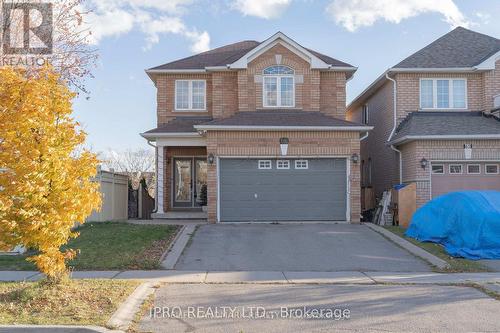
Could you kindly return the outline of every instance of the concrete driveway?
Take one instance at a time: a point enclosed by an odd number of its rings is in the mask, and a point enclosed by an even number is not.
[[[423,272],[432,270],[428,264],[412,255],[364,225],[336,224],[302,224],[223,224],[199,226],[192,239],[177,262],[175,270],[242,271],[350,271]]]
[[[139,330],[146,332],[246,332],[379,332],[500,332],[500,323],[498,317],[500,303],[473,288],[463,287],[428,285],[424,286],[350,285],[209,285],[205,284],[187,285],[177,285],[167,284],[156,291],[154,305],[161,312],[148,311],[139,324]],[[335,316],[328,317],[328,309],[335,312]],[[305,316],[304,307],[309,311],[310,317]],[[323,310],[324,317],[316,316]]]

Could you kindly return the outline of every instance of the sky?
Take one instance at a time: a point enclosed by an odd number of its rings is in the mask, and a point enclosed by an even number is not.
[[[358,70],[347,86],[347,103],[351,101],[385,70],[457,26],[462,26],[500,39],[500,0],[248,0],[87,0],[86,6],[93,11],[86,20],[93,31],[91,42],[98,48],[99,60],[92,79],[87,79],[86,86],[90,93],[76,99],[74,105],[76,118],[88,134],[87,145],[96,152],[135,150],[149,147],[139,133],[156,127],[156,89],[145,73],[145,69],[241,40],[263,40],[280,30],[302,45],[356,66]]]

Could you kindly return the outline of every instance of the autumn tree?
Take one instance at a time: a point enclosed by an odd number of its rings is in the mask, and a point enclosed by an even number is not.
[[[96,173],[98,161],[94,154],[85,150],[76,155],[72,153],[84,143],[86,135],[71,115],[74,95],[51,68],[47,67],[34,74],[27,75],[22,70],[5,67],[0,70],[0,247],[9,248],[20,245],[36,250],[37,254],[29,258],[49,279],[57,280],[66,274],[65,261],[73,257],[75,252],[71,250],[61,251],[61,246],[79,235],[71,230],[76,222],[84,222],[93,210],[100,207],[101,199],[98,183],[91,181]]]

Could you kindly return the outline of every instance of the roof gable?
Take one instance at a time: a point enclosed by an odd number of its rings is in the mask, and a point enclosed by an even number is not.
[[[310,63],[312,68],[325,69],[337,69],[349,71],[355,71],[356,67],[310,49],[303,47],[282,33],[278,32],[263,42],[259,42],[250,40],[231,44],[208,51],[151,68],[145,71],[149,73],[169,71],[179,72],[186,71],[205,71],[214,67],[244,68],[252,60],[248,58],[256,55],[260,52],[264,52],[278,43],[288,48],[293,52],[297,54]]]
[[[500,51],[500,40],[496,38],[463,28],[458,26],[457,28],[439,38],[425,47],[411,55],[392,68],[470,68],[478,65],[493,55]]]

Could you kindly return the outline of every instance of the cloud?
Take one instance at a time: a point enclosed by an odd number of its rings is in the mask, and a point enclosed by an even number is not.
[[[232,4],[232,8],[240,11],[243,15],[248,16],[255,16],[261,18],[267,19],[271,19],[279,17],[286,9],[291,3],[291,0],[235,0]]]
[[[328,6],[326,10],[336,22],[341,25],[349,31],[353,32],[364,26],[371,26],[378,20],[382,19],[389,22],[398,24],[405,19],[427,13],[439,13],[444,17],[444,21],[453,27],[460,26],[468,27],[469,23],[456,5],[453,0],[333,0]]]
[[[192,4],[195,0],[90,0],[87,5],[92,11],[86,19],[88,26],[92,33],[88,40],[89,43],[97,45],[104,38],[117,36],[128,33],[135,29],[140,31],[145,34],[145,45],[142,49],[147,50],[159,42],[162,35],[167,34],[175,34],[183,36],[191,42],[191,50],[194,52],[202,52],[210,49],[210,37],[207,31],[199,31],[194,27],[188,27],[183,21],[182,16],[188,12],[188,6]]]

